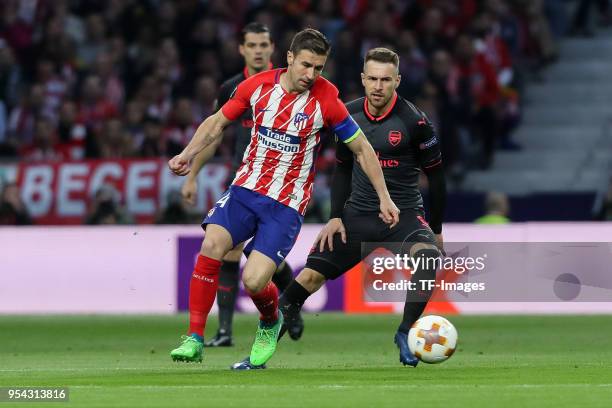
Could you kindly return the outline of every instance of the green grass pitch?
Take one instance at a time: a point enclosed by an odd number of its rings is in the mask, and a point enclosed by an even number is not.
[[[300,343],[283,339],[267,370],[234,373],[228,369],[230,364],[248,355],[256,324],[256,316],[236,316],[234,348],[206,349],[203,364],[173,363],[168,351],[175,346],[186,327],[187,316],[0,316],[0,386],[66,386],[70,388],[70,403],[54,403],[49,406],[144,407],[394,407],[612,407],[612,316],[450,316],[459,333],[458,350],[450,360],[440,365],[421,364],[415,369],[401,366],[392,340],[399,316],[387,315],[348,316],[337,314],[306,315],[306,332]],[[213,316],[209,331],[214,333],[217,319]],[[42,405],[19,403],[18,407]],[[12,404],[0,403],[0,408]]]

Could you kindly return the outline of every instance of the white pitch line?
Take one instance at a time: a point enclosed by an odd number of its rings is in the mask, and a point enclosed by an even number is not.
[[[38,368],[16,369],[0,369],[0,372],[53,372],[59,371],[60,372],[70,372],[101,371],[136,371],[151,372],[175,370],[178,371],[186,370],[190,368],[195,369],[202,368],[199,366],[194,366],[192,367],[163,367],[143,369],[136,367],[103,367],[97,368],[93,367],[77,368]]]
[[[154,389],[203,389],[226,388],[268,388],[272,386],[276,388],[307,388],[330,389],[344,389],[363,388],[365,385],[317,385],[319,386],[296,384],[276,384],[272,385],[256,384],[238,384],[234,385],[222,384],[218,385],[206,384],[199,385],[124,385],[110,386],[88,385],[69,386],[69,388],[82,389],[141,389],[145,390]],[[573,384],[486,384],[482,385],[466,384],[416,384],[394,385],[385,384],[377,385],[366,385],[366,387],[389,389],[424,388],[460,388],[465,389],[466,387],[481,388],[553,388],[562,387],[581,388],[588,387],[605,388],[612,387],[612,383],[596,384],[585,384],[575,383]]]

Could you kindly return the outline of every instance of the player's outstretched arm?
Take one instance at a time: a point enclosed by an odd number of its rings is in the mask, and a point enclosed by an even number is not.
[[[443,251],[442,223],[446,204],[446,187],[445,176],[443,168],[440,164],[430,169],[425,169],[425,173],[428,179],[429,189],[429,200],[430,218],[429,223],[431,228],[435,235],[438,248]]]
[[[189,143],[180,154],[173,157],[168,163],[171,170],[176,174],[182,176],[189,174],[190,170],[190,164],[194,157],[205,148],[216,142],[220,141],[223,134],[223,130],[232,122],[224,116],[221,110],[220,110],[202,122]]]
[[[434,127],[423,113],[423,116],[414,126],[411,131],[414,136],[413,140],[414,146],[421,168],[427,177],[429,186],[429,224],[436,237],[436,243],[439,249],[444,252],[443,246],[442,225],[446,202],[446,183],[439,141],[435,133]]]
[[[187,176],[185,181],[181,189],[182,198],[190,205],[194,205],[197,192],[197,176],[202,167],[213,157],[221,142],[222,138],[218,138],[210,145],[205,148],[195,156],[191,165],[191,170]]]
[[[359,135],[346,145],[354,154],[358,162],[368,177],[373,186],[376,191],[380,201],[381,218],[393,228],[399,221],[399,215],[400,211],[392,200],[387,189],[381,167],[377,157],[372,147],[360,130]]]
[[[312,247],[319,246],[319,251],[323,252],[326,242],[331,252],[333,250],[333,239],[336,234],[340,234],[342,242],[346,244],[346,231],[341,218],[345,204],[351,193],[352,187],[353,154],[344,143],[341,142],[336,145],[336,165],[331,182],[331,208],[330,219],[318,235]]]
[[[352,174],[354,162],[353,153],[348,148],[345,143],[339,142],[336,145],[336,164],[331,181],[331,206],[330,219],[342,217],[344,206],[350,195],[352,190]]]

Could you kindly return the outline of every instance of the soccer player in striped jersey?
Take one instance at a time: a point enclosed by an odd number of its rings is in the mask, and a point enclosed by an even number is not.
[[[313,29],[305,29],[295,35],[287,55],[287,68],[268,71],[252,76],[240,84],[229,101],[216,113],[204,120],[185,149],[169,161],[169,167],[177,175],[189,174],[191,160],[204,148],[222,136],[223,129],[249,109],[253,112],[253,126],[250,143],[232,185],[209,212],[202,225],[206,232],[190,283],[189,328],[179,347],[171,351],[171,358],[180,361],[201,361],[205,324],[216,295],[221,260],[235,245],[253,237],[244,253],[249,253],[242,277],[244,286],[260,313],[260,320],[248,363],[253,367],[262,367],[274,354],[283,317],[278,308],[278,290],[271,280],[273,273],[290,251],[300,230],[304,214],[312,192],[315,168],[315,152],[320,140],[320,130],[327,126],[352,151],[376,191],[381,218],[392,227],[399,222],[399,210],[390,197],[378,159],[373,149],[339,98],[337,88],[320,75],[330,50],[330,45],[324,35]]]
[[[245,66],[241,72],[224,82],[221,86],[215,108],[215,112],[228,101],[238,85],[251,76],[272,68],[270,60],[274,50],[274,46],[268,27],[258,22],[254,22],[246,25],[241,32],[239,51],[244,58]],[[219,284],[217,292],[217,297],[219,328],[215,336],[210,339],[205,343],[206,347],[232,346],[232,325],[233,317],[239,285],[239,270],[244,244],[240,243],[224,256],[219,275]],[[216,143],[208,146],[199,153],[193,160],[190,171],[180,191],[187,202],[193,205],[197,191],[197,176],[203,165],[212,158],[221,141],[220,137]],[[249,108],[240,118],[235,125],[234,159],[232,165],[232,174],[240,167],[244,153],[249,145],[253,126],[252,113]],[[293,272],[287,262],[283,261],[279,266],[271,279],[282,293],[293,278]],[[297,340],[301,336],[302,320],[298,315],[296,322],[288,331],[290,337]]]

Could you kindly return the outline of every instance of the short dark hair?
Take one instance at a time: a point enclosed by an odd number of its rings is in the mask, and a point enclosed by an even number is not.
[[[251,22],[244,26],[240,33],[240,44],[244,44],[246,39],[246,34],[251,33],[257,33],[255,34],[263,33],[267,33],[270,35],[270,30],[267,25],[257,22]],[[272,41],[271,36],[270,37],[271,42]]]
[[[290,46],[290,50],[295,57],[301,50],[307,50],[319,55],[328,55],[330,51],[331,47],[330,43],[323,33],[311,28],[306,28],[296,34],[293,38]]]
[[[378,47],[369,50],[366,54],[364,62],[364,66],[370,60],[382,63],[392,63],[397,69],[399,66],[399,58],[398,54],[391,50],[387,48],[382,47]]]

